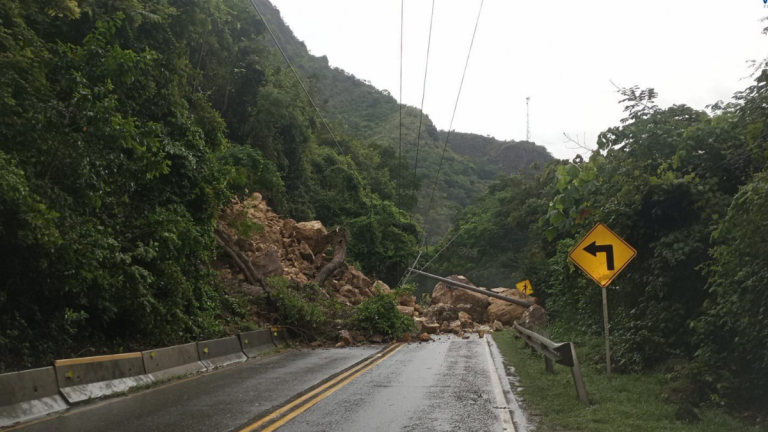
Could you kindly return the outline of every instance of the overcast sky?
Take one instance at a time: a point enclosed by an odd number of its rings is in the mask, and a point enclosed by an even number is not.
[[[768,11],[761,0],[651,0],[639,1],[591,0],[575,1],[485,0],[467,75],[453,129],[493,136],[499,139],[525,140],[526,128],[525,96],[531,96],[531,122],[532,140],[547,147],[556,157],[571,158],[576,154],[564,144],[563,133],[584,135],[591,146],[600,132],[618,123],[623,116],[612,81],[621,86],[655,87],[661,106],[684,103],[700,109],[718,100],[725,100],[750,84],[747,61],[768,58],[768,37],[761,34]],[[332,64],[399,96],[400,0],[272,0],[298,38],[305,42],[313,55],[326,55]],[[448,128],[480,0],[436,0],[426,97],[424,110],[441,130]],[[404,15],[403,103],[414,106],[420,105],[431,0],[406,0]]]

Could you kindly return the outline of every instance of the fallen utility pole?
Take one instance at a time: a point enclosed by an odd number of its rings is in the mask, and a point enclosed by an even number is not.
[[[446,278],[441,277],[411,268],[410,271],[447,284],[450,286],[461,288],[484,295],[502,300],[511,303],[528,308],[534,304],[533,302],[518,299],[501,295],[494,292],[475,287]]]

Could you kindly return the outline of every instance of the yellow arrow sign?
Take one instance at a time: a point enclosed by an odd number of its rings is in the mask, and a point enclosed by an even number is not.
[[[598,223],[569,253],[569,259],[602,287],[607,287],[636,255],[637,251],[602,223]]]
[[[516,284],[516,288],[521,292],[528,295],[533,295],[533,291],[531,282],[529,280],[526,280],[519,282]]]

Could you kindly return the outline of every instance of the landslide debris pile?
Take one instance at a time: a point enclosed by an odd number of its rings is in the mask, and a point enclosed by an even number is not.
[[[283,219],[272,211],[259,193],[254,193],[246,199],[234,201],[224,210],[219,218],[217,230],[217,240],[226,253],[219,254],[213,265],[219,273],[219,277],[231,290],[255,296],[265,293],[265,280],[280,275],[293,284],[303,285],[314,280],[322,269],[331,262],[330,249],[335,238],[343,234],[339,229],[329,233],[320,221],[297,222],[292,219]],[[384,292],[390,292],[390,287],[380,281],[373,281],[353,266],[343,263],[321,284],[325,291],[331,298],[341,303],[352,306],[357,305],[374,294],[374,282]]]
[[[269,291],[268,280],[273,277],[282,277],[294,286],[301,287],[311,282],[320,282],[323,295],[349,307],[357,306],[374,295],[377,286],[382,293],[393,292],[384,282],[372,280],[354,267],[343,261],[332,266],[333,270],[327,278],[318,280],[318,276],[333,262],[339,248],[346,248],[344,233],[340,228],[329,232],[320,221],[297,222],[291,219],[284,219],[272,211],[260,194],[254,193],[244,200],[234,200],[220,215],[216,230],[217,241],[222,251],[212,263],[228,290],[256,298]],[[417,303],[416,297],[409,293],[401,293],[396,299],[398,312],[414,318],[414,329],[419,341],[429,341],[434,334],[451,333],[467,339],[470,333],[477,333],[480,337],[495,330],[501,330],[517,321],[529,328],[547,323],[547,313],[538,305],[526,308],[459,288],[450,288],[442,282],[434,286],[429,307]],[[365,337],[358,331],[341,329],[337,346],[349,346],[367,342],[381,342],[389,339],[379,334],[372,334]],[[506,296],[532,301],[532,297],[510,288],[494,288],[490,290]],[[462,276],[454,275],[449,279],[474,286],[469,280]],[[260,317],[258,311],[254,314],[264,322],[276,317]],[[315,340],[312,346],[322,346],[324,342]],[[403,336],[400,340],[411,341],[409,334]]]
[[[477,332],[481,338],[484,333],[501,330],[507,326],[512,326],[515,321],[528,328],[532,328],[546,324],[548,320],[546,312],[540,305],[534,305],[527,308],[460,288],[452,288],[441,281],[434,287],[431,298],[431,305],[425,312],[423,317],[414,317],[417,332],[424,334],[453,333],[465,338],[469,337],[467,333]],[[515,289],[507,288],[494,288],[490,291],[506,296],[533,302],[533,298]],[[447,278],[467,285],[476,286],[463,276],[453,275]]]

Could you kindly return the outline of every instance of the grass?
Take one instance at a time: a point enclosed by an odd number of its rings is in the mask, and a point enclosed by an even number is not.
[[[598,355],[599,343],[590,343],[576,347],[592,406],[586,407],[577,399],[569,367],[555,365],[555,375],[545,374],[543,357],[530,351],[521,339],[515,339],[513,329],[494,333],[494,339],[507,362],[514,367],[523,389],[517,393],[523,398],[527,412],[540,418],[537,431],[600,432],[646,431],[661,432],[757,432],[766,430],[748,426],[716,410],[700,410],[701,423],[685,425],[674,418],[678,405],[663,400],[665,376],[660,373],[613,375],[613,380],[609,382],[603,371],[594,366],[585,365],[585,360]]]

